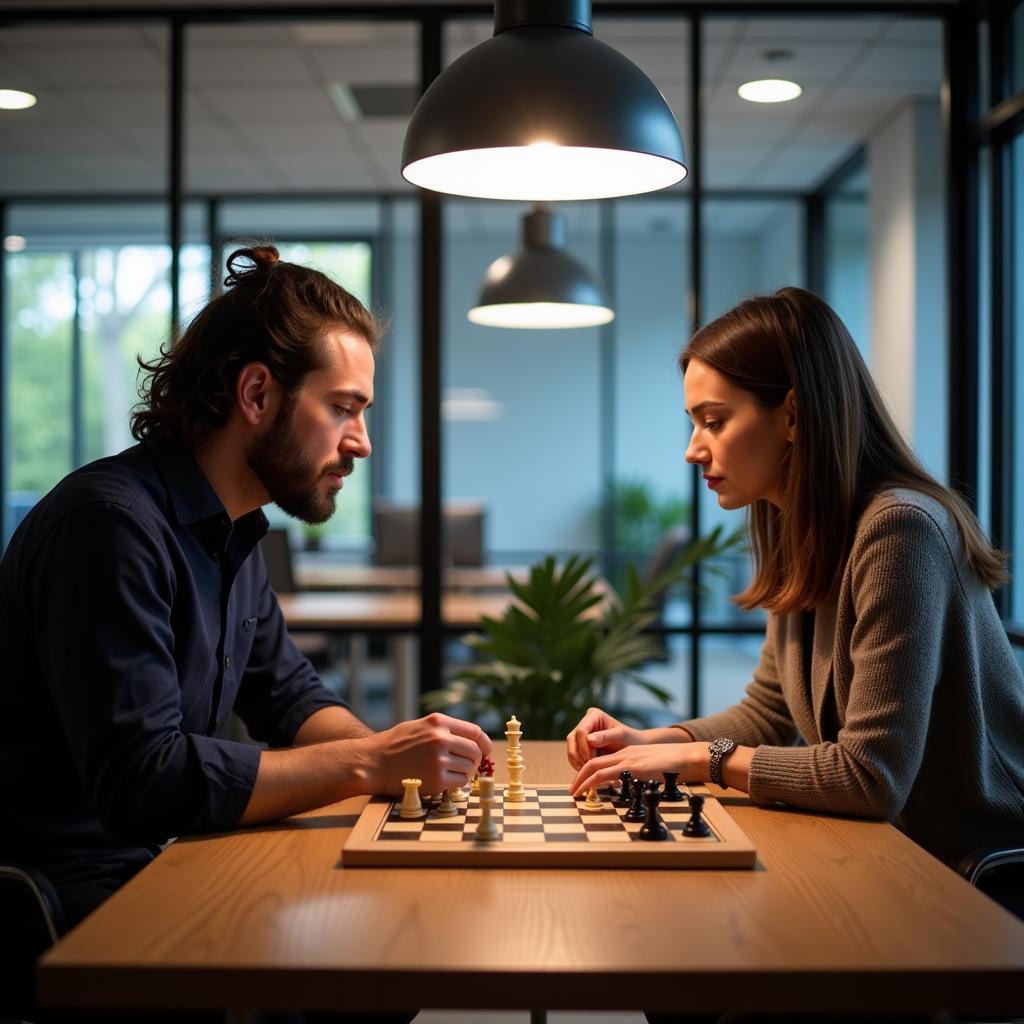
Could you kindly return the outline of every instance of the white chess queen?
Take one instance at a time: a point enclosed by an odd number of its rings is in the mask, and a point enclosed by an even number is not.
[[[680,355],[686,410],[694,425],[685,458],[699,467],[722,509],[747,508],[754,572],[751,584],[733,600],[743,609],[764,608],[769,616],[761,658],[743,701],[724,712],[658,729],[634,730],[592,707],[568,737],[568,758],[577,771],[573,793],[613,781],[623,768],[642,778],[673,768],[684,782],[722,781],[764,804],[776,801],[813,810],[890,820],[931,852],[952,864],[973,848],[1006,846],[1019,839],[1024,773],[1024,682],[990,593],[1006,581],[1005,558],[989,544],[965,500],[930,476],[898,431],[848,331],[830,306],[806,290],[790,288],[746,301],[698,332]]]

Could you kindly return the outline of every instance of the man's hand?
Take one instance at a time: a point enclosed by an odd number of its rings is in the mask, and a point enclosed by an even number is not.
[[[601,749],[609,753],[614,753],[625,747],[648,742],[644,735],[644,731],[626,726],[599,708],[591,707],[567,738],[567,754],[570,765],[578,771]]]
[[[423,718],[399,724],[390,729],[356,741],[364,747],[366,758],[366,791],[383,795],[401,795],[403,778],[418,778],[422,780],[422,793],[430,795],[470,782],[482,759],[491,753],[491,741],[478,726],[440,713],[433,713]]]
[[[570,786],[573,797],[591,787],[597,787],[616,781],[620,772],[627,769],[631,771],[635,779],[659,779],[662,772],[667,770],[679,772],[682,783],[707,781],[709,769],[709,744],[705,742],[666,743],[638,746],[631,746],[613,753],[591,759],[584,764]]]

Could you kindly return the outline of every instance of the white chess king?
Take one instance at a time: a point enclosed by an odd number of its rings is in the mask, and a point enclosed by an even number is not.
[[[514,714],[510,721],[506,723],[506,730],[505,734],[508,740],[507,752],[508,784],[505,793],[505,801],[521,801],[526,797],[522,782],[525,766],[520,748],[521,726]]]

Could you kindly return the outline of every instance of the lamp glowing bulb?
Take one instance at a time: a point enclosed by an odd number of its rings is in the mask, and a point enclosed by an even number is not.
[[[789,101],[795,99],[801,95],[803,90],[800,85],[795,82],[779,79],[764,79],[745,83],[738,88],[738,95],[747,101],[759,103],[777,103]]]
[[[26,109],[34,106],[37,102],[37,97],[30,93],[24,91],[12,89],[0,89],[0,109],[7,110],[17,110]]]
[[[655,191],[676,183],[686,175],[686,168],[676,160],[630,151],[564,146],[549,142],[538,142],[519,147],[502,147],[446,153],[415,161],[401,172],[413,184],[436,191],[483,198],[506,200],[564,201],[585,198],[604,198]]]
[[[614,320],[614,311],[607,307],[574,303],[538,302],[506,303],[478,306],[469,310],[467,319],[476,324],[495,327],[526,329],[562,329],[601,326]]]

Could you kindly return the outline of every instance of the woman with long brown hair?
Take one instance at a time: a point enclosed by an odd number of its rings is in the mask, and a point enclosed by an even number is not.
[[[1004,557],[989,544],[965,501],[927,472],[899,434],[845,326],[825,302],[802,289],[788,288],[746,301],[698,332],[680,355],[687,411],[694,425],[685,459],[699,466],[723,509],[748,508],[754,579],[735,599],[742,609],[765,608],[769,617],[761,659],[742,701],[726,711],[659,729],[635,730],[592,707],[568,737],[568,757],[577,772],[573,793],[613,781],[624,768],[643,779],[672,768],[688,782],[711,781],[745,791],[756,801],[887,820],[950,864],[971,850],[1024,842],[1024,680],[990,594],[1007,580]]]

